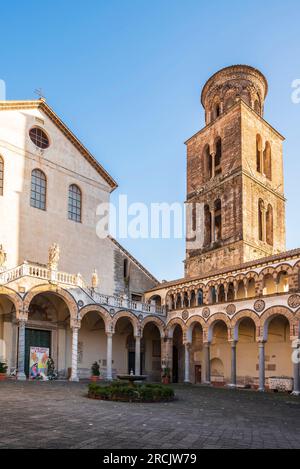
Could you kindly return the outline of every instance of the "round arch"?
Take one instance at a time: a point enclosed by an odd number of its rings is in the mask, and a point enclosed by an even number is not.
[[[55,294],[65,301],[65,302],[68,307],[70,313],[70,317],[76,319],[78,314],[78,307],[76,302],[73,296],[66,290],[56,285],[46,284],[41,284],[43,285],[38,285],[34,287],[28,291],[24,298],[24,310],[28,310],[31,302],[35,296],[43,293],[47,294],[48,293]]]
[[[294,314],[286,307],[280,306],[274,306],[276,307],[271,307],[264,312],[260,319],[261,325],[261,333],[263,340],[267,340],[268,336],[268,332],[269,324],[274,317],[279,316],[285,317],[288,320],[290,328],[290,335],[292,336],[294,335],[294,331],[296,327],[296,323]]]
[[[161,319],[157,317],[153,316],[146,316],[148,317],[144,318],[141,324],[141,336],[143,336],[144,329],[146,325],[152,323],[156,325],[159,331],[161,338],[163,338],[165,337],[165,333],[164,329],[165,325]]]
[[[213,315],[212,315],[207,322],[208,332],[208,341],[211,342],[213,335],[213,330],[216,323],[220,321],[225,323],[228,333],[228,335],[231,329],[231,323],[228,317],[223,313],[218,313]]]
[[[239,336],[239,326],[241,322],[245,319],[251,319],[253,322],[255,326],[255,333],[257,338],[260,334],[260,319],[259,317],[254,311],[250,310],[242,310],[237,313],[231,318],[231,323],[233,331],[233,338],[234,340],[238,340]]]
[[[13,304],[16,310],[16,312],[23,309],[23,303],[22,299],[18,293],[17,293],[13,290],[9,288],[4,286],[0,286],[0,297],[2,295],[9,299]]]
[[[138,336],[140,335],[140,331],[139,322],[137,318],[134,314],[129,311],[119,311],[113,316],[112,320],[111,325],[112,332],[115,333],[116,326],[119,319],[123,318],[127,318],[130,322],[133,328],[133,330],[134,336]]]
[[[167,325],[166,330],[166,334],[168,338],[173,338],[174,330],[177,324],[178,325],[181,327],[183,335],[186,333],[186,326],[183,320],[179,318],[172,318]]]
[[[192,341],[193,330],[196,325],[200,325],[202,328],[203,332],[205,331],[207,326],[206,325],[205,320],[200,316],[197,315],[190,317],[186,324],[186,332],[187,340],[190,344]]]
[[[111,332],[111,324],[112,320],[110,315],[106,309],[100,306],[91,304],[91,305],[84,306],[84,307],[80,309],[80,316],[81,320],[83,319],[85,315],[91,312],[95,312],[103,319],[105,326],[105,331],[107,332]]]

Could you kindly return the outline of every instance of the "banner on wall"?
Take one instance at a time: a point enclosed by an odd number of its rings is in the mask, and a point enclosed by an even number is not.
[[[47,362],[49,358],[50,349],[45,347],[30,347],[30,361],[29,365],[30,377],[32,379],[47,379]]]

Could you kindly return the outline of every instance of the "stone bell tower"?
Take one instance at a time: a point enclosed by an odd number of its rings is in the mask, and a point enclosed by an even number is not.
[[[187,141],[187,201],[188,205],[186,259],[185,264],[186,276],[204,275],[215,270],[236,266],[242,263],[285,251],[285,204],[283,178],[282,143],[284,139],[271,125],[264,120],[264,103],[268,89],[267,81],[261,72],[249,66],[237,65],[222,69],[209,79],[202,90],[201,101],[205,111],[206,126]]]

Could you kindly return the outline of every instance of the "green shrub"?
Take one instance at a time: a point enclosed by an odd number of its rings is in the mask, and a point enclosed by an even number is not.
[[[113,400],[122,400],[140,402],[155,402],[172,400],[174,397],[174,392],[172,388],[168,386],[156,384],[139,384],[133,386],[117,381],[105,386],[102,386],[96,383],[90,383],[88,390],[88,397],[95,398]]]
[[[96,361],[92,364],[91,369],[92,376],[96,376],[99,377],[100,375],[100,366],[98,362]]]
[[[8,365],[7,367],[6,363],[0,361],[0,373],[6,374],[7,373]]]

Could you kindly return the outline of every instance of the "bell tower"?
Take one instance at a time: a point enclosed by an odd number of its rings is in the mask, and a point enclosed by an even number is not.
[[[268,83],[263,74],[255,68],[244,65],[236,65],[220,70],[209,79],[202,90],[201,102],[205,110],[205,127],[186,141],[187,151],[187,234],[185,272],[188,277],[206,274],[215,270],[237,266],[242,263],[285,251],[285,203],[283,181],[282,143],[284,139],[264,118],[264,104],[268,89]]]

